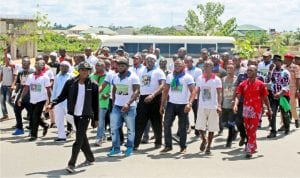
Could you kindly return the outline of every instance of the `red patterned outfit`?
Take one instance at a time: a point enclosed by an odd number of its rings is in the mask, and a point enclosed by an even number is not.
[[[260,118],[262,114],[263,102],[263,100],[268,94],[267,88],[266,88],[264,83],[257,79],[253,82],[248,79],[247,79],[240,84],[237,89],[237,94],[239,94],[244,97],[243,110],[243,112],[244,124],[247,136],[248,136],[248,140],[246,148],[247,152],[251,154],[255,151],[257,147],[256,140],[256,133],[259,123]]]

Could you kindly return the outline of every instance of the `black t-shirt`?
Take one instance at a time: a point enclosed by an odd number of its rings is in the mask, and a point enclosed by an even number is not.
[[[51,63],[52,62],[48,63],[48,66],[52,67],[51,68],[51,69],[55,75],[59,73],[60,71],[60,63],[56,61],[57,62]]]
[[[18,91],[17,92],[17,101],[20,98],[22,93],[27,79],[30,74],[34,73],[34,70],[30,69],[28,70],[30,71],[23,71],[19,72],[17,76],[16,83],[19,87]],[[29,102],[30,96],[30,92],[28,92],[26,96],[23,98],[23,102]]]

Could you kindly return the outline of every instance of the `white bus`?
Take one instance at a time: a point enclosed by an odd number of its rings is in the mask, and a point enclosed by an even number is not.
[[[214,50],[218,51],[220,53],[226,52],[230,52],[233,47],[234,49],[234,44],[235,40],[233,37],[213,36],[161,36],[139,35],[128,35],[106,36],[98,36],[101,40],[100,47],[109,47],[113,53],[119,46],[124,46],[125,50],[131,55],[135,54],[136,52],[140,52],[144,49],[156,48],[160,48],[161,53],[164,57],[168,58],[172,57],[172,55],[177,53],[177,50],[181,47],[186,47],[188,55],[195,57],[200,57],[200,50],[203,48],[207,48],[209,51]]]

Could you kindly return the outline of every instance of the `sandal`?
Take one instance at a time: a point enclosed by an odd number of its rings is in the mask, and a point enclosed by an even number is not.
[[[205,141],[203,140],[200,146],[200,151],[202,151],[202,153],[205,149],[207,143],[206,139]]]

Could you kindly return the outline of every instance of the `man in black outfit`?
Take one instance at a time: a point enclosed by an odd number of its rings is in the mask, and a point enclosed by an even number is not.
[[[71,158],[66,169],[70,173],[74,173],[75,164],[80,150],[82,150],[87,160],[81,165],[91,165],[95,160],[88,141],[86,133],[90,120],[92,120],[92,127],[95,128],[98,124],[99,103],[98,100],[98,85],[89,78],[89,74],[92,68],[89,63],[85,62],[81,62],[78,67],[79,72],[79,76],[69,79],[66,83],[60,95],[49,104],[48,109],[53,108],[53,106],[67,99],[67,104],[68,114],[73,115],[76,128],[76,139],[73,145]]]

